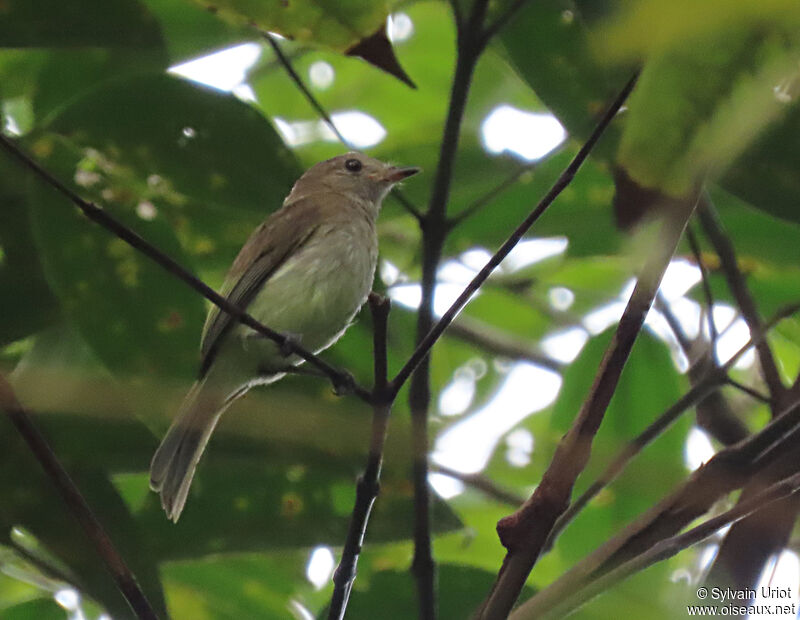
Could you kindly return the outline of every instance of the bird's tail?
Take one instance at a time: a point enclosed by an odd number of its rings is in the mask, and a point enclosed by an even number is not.
[[[198,462],[221,415],[239,393],[231,395],[216,382],[207,377],[196,382],[185,398],[176,417],[153,457],[150,468],[150,487],[160,494],[162,506],[170,520],[177,522],[186,502],[189,490]]]

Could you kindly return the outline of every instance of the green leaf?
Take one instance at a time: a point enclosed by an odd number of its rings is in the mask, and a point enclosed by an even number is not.
[[[388,620],[398,620],[416,617],[419,609],[413,577],[408,571],[383,571],[373,575],[367,588],[357,580],[347,611],[347,617],[356,620],[366,620],[376,618]],[[444,618],[470,618],[490,590],[497,573],[453,564],[441,564],[438,568],[438,613]],[[525,588],[522,593],[528,597],[531,593],[530,589]],[[392,605],[386,605],[391,599]]]
[[[773,92],[774,86],[794,73],[796,62],[795,41],[779,32],[731,29],[706,36],[687,46],[683,41],[647,60],[636,88],[628,101],[628,112],[617,161],[639,185],[678,197],[685,195],[706,175],[718,176],[769,123],[779,117],[783,109]]]
[[[24,186],[29,174],[20,174],[14,163],[0,157],[0,201],[4,207],[0,211],[0,315],[4,316],[0,324],[0,346],[29,335],[53,321],[58,315],[57,302],[45,279],[39,256],[33,241],[25,198]]]
[[[525,4],[501,33],[499,39],[520,75],[527,81],[539,97],[575,137],[587,138],[602,111],[617,94],[633,73],[633,68],[622,65],[612,67],[597,59],[591,49],[590,35],[593,24],[591,19],[593,12],[601,11],[609,2],[572,2],[568,0],[542,0]],[[611,152],[606,138],[606,145],[601,144],[598,151],[602,154]]]
[[[0,23],[0,47],[86,47],[91,46],[145,49],[160,45],[161,39],[157,21],[138,0],[82,0],[70,2],[60,2],[56,0],[34,0],[18,1],[12,0],[3,7],[3,19]]]
[[[273,208],[277,208],[297,175],[297,167],[270,125],[250,107],[230,97],[168,76],[154,75],[120,80],[97,89],[62,110],[47,126],[51,133],[36,140],[33,146],[47,167],[59,178],[79,181],[78,191],[114,212],[117,217],[184,265],[191,266],[193,258],[210,258],[210,264],[219,271],[230,262],[251,228]],[[65,310],[110,369],[134,373],[193,374],[197,361],[197,344],[204,313],[202,298],[117,238],[84,219],[61,197],[37,184],[33,189],[32,213],[37,242],[48,277]]]

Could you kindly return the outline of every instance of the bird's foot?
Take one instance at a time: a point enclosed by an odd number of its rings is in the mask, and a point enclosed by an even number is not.
[[[284,342],[279,345],[279,352],[284,357],[288,357],[294,354],[294,347],[301,344],[302,334],[288,332],[284,334],[285,338]]]
[[[333,385],[333,393],[337,396],[344,396],[354,394],[356,382],[354,376],[349,372],[345,370],[342,370],[335,376],[331,378]]]

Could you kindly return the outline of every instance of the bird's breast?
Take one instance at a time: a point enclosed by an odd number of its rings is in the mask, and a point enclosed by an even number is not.
[[[356,221],[337,225],[321,225],[307,242],[286,261],[267,281],[247,308],[253,316],[274,329],[299,336],[304,347],[316,351],[326,348],[341,335],[365,300],[371,289],[377,260],[377,239],[374,228],[369,222]]]

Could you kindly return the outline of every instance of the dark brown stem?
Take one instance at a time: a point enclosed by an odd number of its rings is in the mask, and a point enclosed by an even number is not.
[[[768,487],[758,494],[738,504],[729,510],[681,534],[663,540],[604,575],[548,611],[546,615],[536,615],[523,604],[512,616],[513,620],[524,620],[536,618],[562,618],[599,594],[608,590],[621,581],[634,574],[639,572],[656,563],[672,557],[681,551],[707,539],[722,528],[748,517],[753,516],[766,507],[774,506],[776,502],[795,496],[800,488],[800,474],[795,474]]]
[[[704,195],[701,199],[698,215],[704,231],[720,258],[720,264],[732,294],[751,333],[757,335],[762,331],[761,322],[756,305],[748,289],[744,276],[739,268],[734,248],[708,196]],[[779,407],[785,391],[778,368],[767,341],[761,339],[756,349],[762,373],[773,403]]]
[[[706,304],[706,312],[710,341],[714,347],[718,341],[718,335],[713,315],[714,302],[709,275],[704,263],[699,243],[691,226],[687,226],[686,237],[688,243],[695,258],[696,264],[701,274],[701,284],[705,298]]]
[[[514,231],[466,287],[454,302],[420,342],[409,359],[393,379],[391,383],[394,390],[399,390],[411,374],[422,361],[427,358],[431,348],[461,310],[494,270],[519,242],[528,230],[570,183],[585,160],[632,90],[636,80],[635,75],[626,85],[604,115],[589,138],[551,188],[526,218]]]
[[[755,400],[762,403],[769,404],[771,399],[767,395],[763,394],[755,389],[739,382],[730,377],[725,380],[727,384],[750,396]]]
[[[58,490],[67,507],[80,524],[98,554],[102,559],[120,591],[137,617],[141,619],[152,620],[157,619],[157,615],[138,583],[135,577],[117,550],[108,534],[89,506],[79,490],[50,447],[46,440],[33,423],[30,416],[17,399],[10,384],[0,374],[0,407],[8,416]]]
[[[684,483],[615,536],[577,564],[525,604],[525,610],[543,617],[562,602],[618,566],[645,551],[665,538],[674,535],[693,520],[704,514],[722,497],[748,483],[755,474],[786,457],[796,462],[797,442],[800,435],[800,399],[787,404],[784,410],[759,432],[719,452],[701,467]]]
[[[702,378],[693,381],[692,388],[648,426],[645,430],[625,446],[597,479],[589,487],[557,520],[545,544],[545,549],[549,549],[561,531],[584,509],[586,505],[614,480],[643,449],[664,432],[685,412],[702,401],[711,393],[730,380],[728,374],[731,369],[754,344],[755,340],[751,339],[736,352],[725,364],[708,368]],[[766,332],[773,324],[774,320],[764,327]]]
[[[486,28],[482,38],[484,45],[490,41],[508,22],[510,22],[515,13],[528,1],[526,0],[514,0],[495,21]]]
[[[356,498],[340,563],[333,576],[334,588],[328,614],[329,620],[344,618],[350,593],[357,574],[357,563],[365,536],[371,510],[378,495],[380,487],[380,476],[384,446],[392,401],[392,397],[387,390],[387,325],[390,308],[389,300],[373,293],[368,300],[373,319],[374,368],[373,413],[370,447],[364,472],[358,479],[356,490]]]
[[[573,424],[558,446],[555,454],[534,494],[517,512],[498,522],[497,528],[502,544],[507,548],[507,554],[497,579],[483,609],[482,618],[496,620],[508,616],[529,574],[537,560],[556,521],[567,508],[574,483],[588,461],[594,437],[602,422],[636,338],[639,333],[694,206],[691,200],[679,205],[674,205],[662,215],[660,242],[648,258],[600,366],[593,385]]]
[[[356,150],[346,139],[337,128],[328,113],[311,92],[297,72],[273,35],[267,31],[262,31],[263,38],[269,43],[279,62],[309,103],[333,132],[337,139],[350,150]]]
[[[460,130],[475,67],[481,52],[476,39],[482,28],[488,4],[487,0],[475,0],[468,17],[458,23],[456,64],[440,149],[438,164],[433,183],[428,209],[421,221],[422,231],[422,258],[421,301],[417,318],[416,337],[418,345],[431,330],[434,322],[433,305],[437,273],[447,232],[447,209],[453,174],[453,167],[460,137]],[[412,371],[409,399],[412,423],[412,444],[415,517],[414,532],[414,555],[411,568],[416,582],[419,606],[419,617],[423,620],[436,619],[435,566],[432,554],[430,512],[430,495],[428,481],[428,415],[431,398],[429,360],[425,357],[408,370],[406,380]],[[401,384],[393,380],[390,389],[395,395]]]
[[[283,350],[296,354],[326,375],[336,387],[345,387],[347,391],[355,393],[363,400],[370,403],[371,393],[363,387],[355,383],[351,375],[336,368],[304,348],[293,339],[277,332],[257,321],[243,310],[215,291],[163,252],[112,216],[105,210],[92,203],[85,200],[52,175],[21,150],[12,139],[0,133],[0,146],[49,185],[67,198],[85,214],[89,219],[103,227],[189,286],[238,321],[279,344]]]

